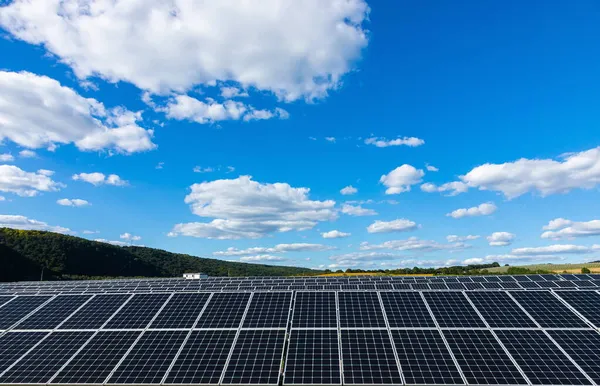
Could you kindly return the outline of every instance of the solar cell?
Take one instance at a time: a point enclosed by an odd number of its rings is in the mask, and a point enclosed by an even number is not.
[[[214,330],[210,331],[193,331],[190,336],[166,377],[165,384],[218,384],[224,369],[228,355],[235,338],[236,332],[229,330]]]
[[[45,332],[8,332],[0,337],[0,374],[10,366],[10,365],[24,354],[44,337],[48,334]]]
[[[392,346],[388,332],[384,330],[342,330],[341,334],[343,369],[343,384],[350,384],[374,385],[393,384],[402,384],[400,373],[394,355]]]
[[[496,291],[492,292],[488,291],[472,292],[467,295],[471,300],[477,309],[490,326],[499,328],[510,327],[536,327],[536,325],[518,305],[504,292]]]
[[[567,353],[586,373],[591,378],[598,384],[600,384],[600,335],[597,331],[587,330],[554,330],[548,332],[552,337]]]
[[[522,288],[527,289],[537,289],[541,288],[538,284],[538,283],[534,281],[530,281],[526,282],[524,281],[522,281],[518,284],[520,284]]]
[[[205,310],[197,323],[196,328],[238,328],[240,324],[248,302],[250,295],[249,293],[215,293],[209,302]]]
[[[292,325],[295,328],[333,328],[337,327],[335,292],[296,292]]]
[[[92,335],[92,332],[54,332],[49,336],[40,344],[19,360],[15,365],[4,372],[0,379],[0,383],[46,383],[75,353]]]
[[[333,330],[293,330],[291,334],[288,350],[287,361],[284,382],[285,385],[314,385],[341,384],[340,362],[337,331]]]
[[[15,297],[13,296],[0,296],[0,307]]]
[[[107,382],[111,384],[155,384],[161,382],[175,356],[179,350],[188,333],[187,331],[146,331],[125,357],[121,363],[110,377]]]
[[[140,331],[100,331],[91,339],[81,351],[74,356],[71,360],[54,378],[50,383],[69,384],[78,384],[103,383],[140,334]]]
[[[590,291],[561,291],[556,293],[595,326],[600,328],[600,294]]]
[[[425,299],[433,313],[436,320],[440,327],[485,327],[485,325],[475,310],[461,292],[424,292]]]
[[[50,296],[20,296],[9,303],[0,308],[0,329],[7,329],[37,308],[49,299],[50,299]]]
[[[124,307],[120,309],[118,313],[106,324],[105,329],[134,329],[145,328],[160,309],[169,297],[169,294],[135,294]]]
[[[547,328],[568,328],[587,327],[587,324],[550,293],[545,291],[516,291],[510,293],[535,321],[541,326]]]
[[[340,322],[341,327],[385,327],[385,322],[377,293],[373,292],[340,292],[338,295]]]
[[[86,295],[59,295],[53,299],[47,304],[26,319],[17,324],[14,328],[19,329],[54,329],[64,320],[88,300],[92,296]]]
[[[178,293],[173,295],[164,308],[160,312],[155,320],[151,323],[150,328],[191,328],[199,315],[210,295],[207,293]]]
[[[456,366],[451,355],[446,346],[438,330],[392,330],[393,340],[395,345],[403,375],[407,384],[426,385],[464,384],[459,371]]]
[[[97,295],[86,304],[63,323],[59,327],[59,329],[99,329],[131,295],[127,294],[116,294],[114,295]]]
[[[445,330],[443,333],[461,369],[469,384],[492,385],[516,385],[527,384],[527,382],[514,364],[490,331],[482,330]]]
[[[250,384],[275,385],[279,383],[279,377],[282,360],[284,343],[286,332],[282,330],[243,330],[239,334],[226,369],[222,384]]]
[[[543,385],[585,385],[591,383],[545,334],[541,331],[537,330],[503,330],[497,331],[497,335],[521,368],[532,384]]]
[[[259,292],[254,294],[243,323],[243,328],[286,328],[290,311],[292,294],[291,292]]]
[[[419,293],[415,292],[383,292],[381,295],[385,311],[390,327],[435,327],[435,324],[424,302]]]

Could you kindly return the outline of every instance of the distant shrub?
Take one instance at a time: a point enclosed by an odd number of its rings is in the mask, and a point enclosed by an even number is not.
[[[587,274],[591,273],[590,269],[585,267],[584,266],[581,270],[582,275],[583,274]]]

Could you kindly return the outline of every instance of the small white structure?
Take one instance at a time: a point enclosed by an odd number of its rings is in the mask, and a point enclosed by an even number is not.
[[[208,275],[204,273],[184,273],[183,276],[184,279],[188,280],[192,280],[207,279],[208,277]]]

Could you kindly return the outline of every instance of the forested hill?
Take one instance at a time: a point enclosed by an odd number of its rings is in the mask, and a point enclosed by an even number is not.
[[[216,259],[201,258],[183,254],[178,254],[152,248],[131,246],[121,247],[71,236],[49,232],[20,230],[0,228],[0,281],[39,280],[43,268],[44,280],[101,278],[116,277],[172,277],[179,276],[186,272],[204,272],[211,276],[283,276],[305,274],[316,274],[321,272],[303,268],[274,266],[220,261]]]

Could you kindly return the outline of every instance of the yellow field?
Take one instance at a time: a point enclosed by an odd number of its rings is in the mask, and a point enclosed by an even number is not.
[[[519,268],[526,268],[532,270],[542,270],[549,271],[557,273],[561,273],[565,272],[570,273],[581,273],[581,268],[588,268],[593,273],[600,273],[600,263],[583,263],[579,264],[540,264],[519,266]],[[487,271],[493,273],[498,273],[505,272],[510,267],[506,267],[501,267],[491,268]]]
[[[331,273],[318,275],[316,276],[323,277],[338,277],[359,276],[434,276],[431,274],[423,274],[397,275],[381,273],[377,272],[377,273],[362,272],[364,273]]]

